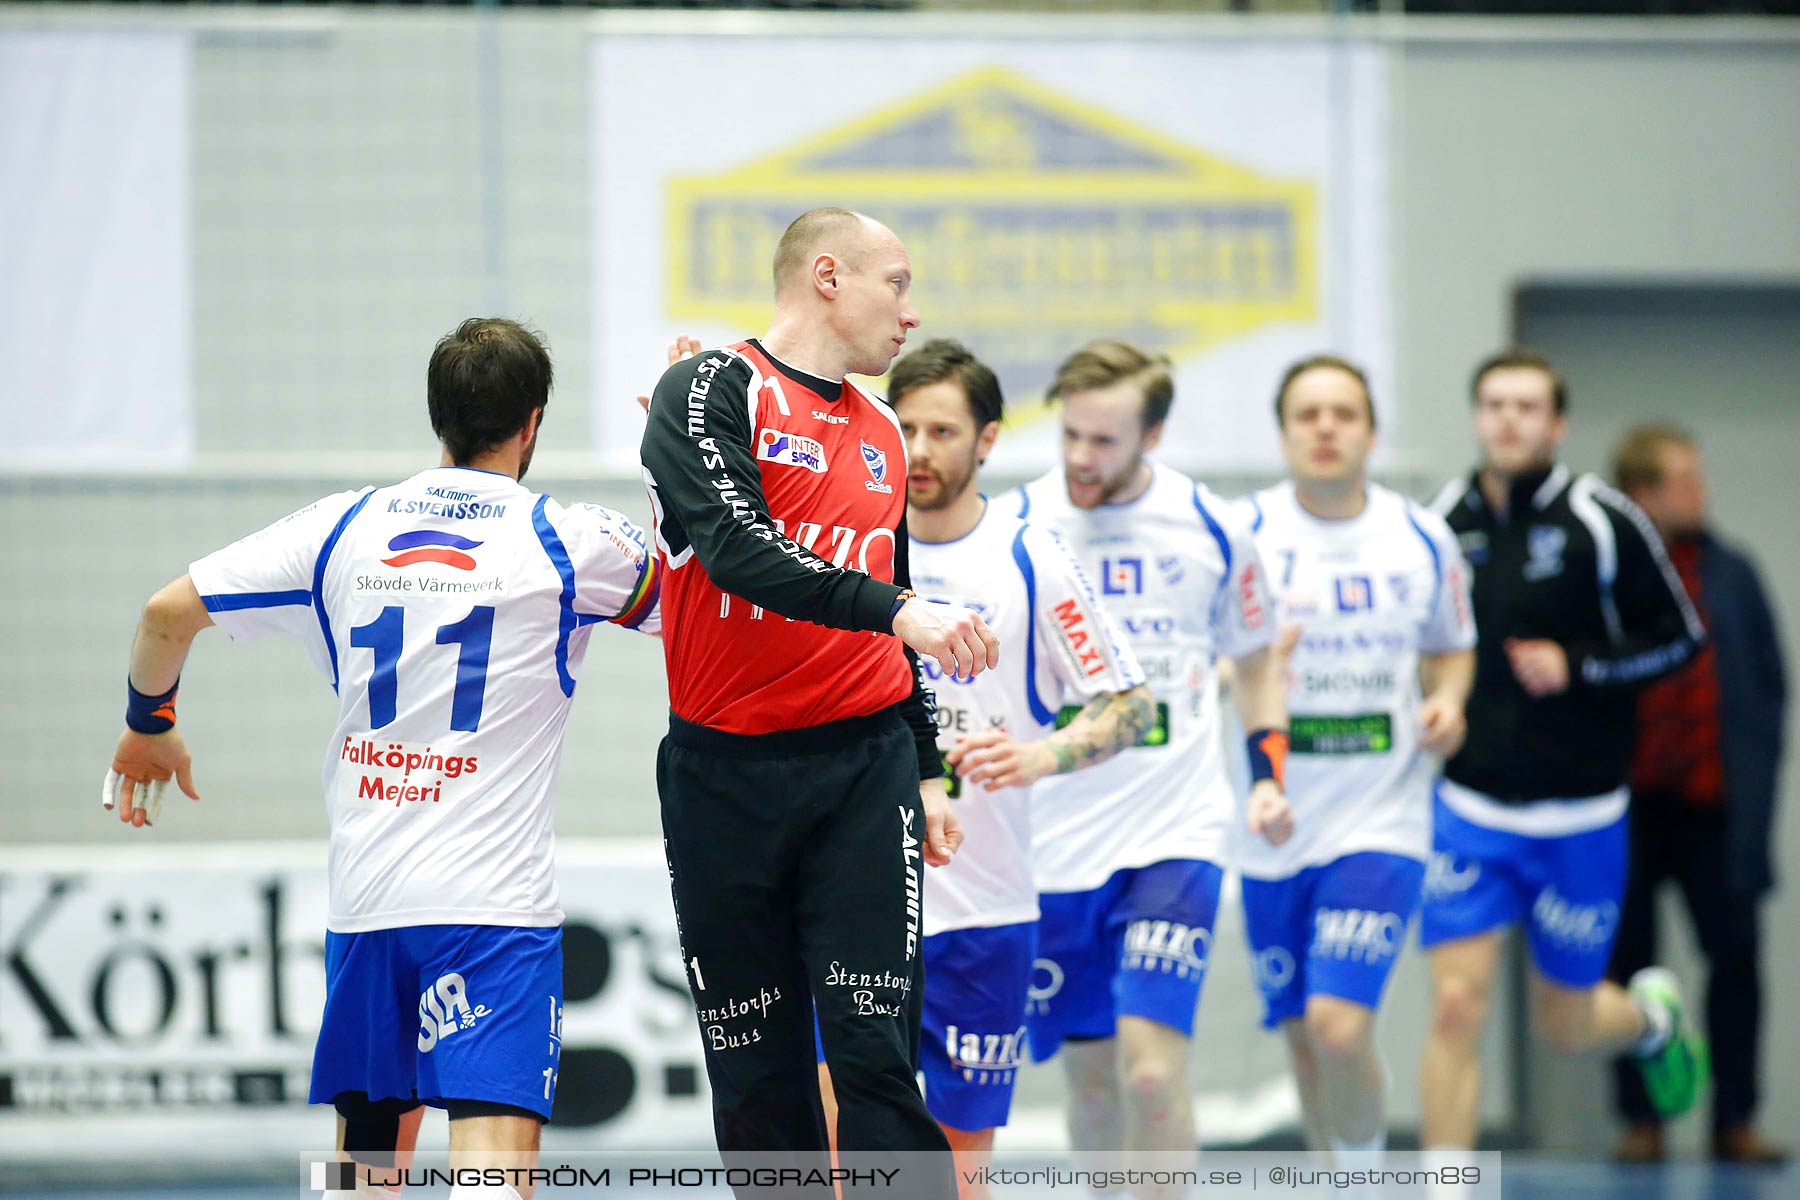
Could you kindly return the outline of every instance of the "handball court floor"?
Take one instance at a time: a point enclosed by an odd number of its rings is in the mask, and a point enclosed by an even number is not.
[[[1800,1196],[1800,1164],[1777,1169],[1719,1166],[1699,1162],[1627,1167],[1577,1159],[1532,1156],[1521,1152],[1505,1155],[1502,1194],[1508,1200],[1776,1200]],[[278,1200],[290,1200],[301,1193],[297,1187],[264,1180],[239,1184],[214,1182],[129,1185],[45,1187],[15,1190],[0,1182],[0,1194],[56,1200]],[[1065,1189],[995,1188],[996,1200],[1086,1200]],[[1281,1193],[1292,1197],[1365,1195],[1369,1193],[1291,1190]],[[1215,1189],[1195,1189],[1189,1200],[1226,1194]],[[731,1192],[722,1188],[715,1193],[689,1192],[685,1194],[729,1199]],[[566,1194],[626,1194],[629,1189],[620,1186],[607,1193],[580,1191]],[[545,1192],[546,1200],[559,1193]]]

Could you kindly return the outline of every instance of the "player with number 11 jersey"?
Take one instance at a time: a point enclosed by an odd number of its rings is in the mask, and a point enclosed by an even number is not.
[[[659,629],[659,573],[644,532],[619,513],[592,505],[563,506],[519,483],[530,462],[552,375],[547,353],[533,333],[510,321],[476,318],[440,341],[430,361],[427,402],[444,450],[442,464],[389,486],[334,493],[200,560],[150,602],[133,656],[127,732],[115,757],[115,774],[138,778],[140,757],[186,762],[173,722],[173,687],[161,698],[137,690],[171,683],[199,629],[218,624],[237,642],[279,634],[298,639],[337,695],[338,718],[323,759],[323,786],[330,827],[325,1006],[311,1078],[311,1101],[337,1105],[341,1148],[354,1154],[393,1154],[400,1115],[424,1102],[450,1109],[451,1119],[519,1120],[528,1132],[503,1137],[509,1150],[532,1145],[554,1102],[560,1029],[562,913],[554,878],[554,800],[564,727],[594,625],[612,623],[653,633]]]

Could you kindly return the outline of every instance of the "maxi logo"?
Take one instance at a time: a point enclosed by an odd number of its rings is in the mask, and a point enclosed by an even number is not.
[[[1373,963],[1396,955],[1404,939],[1406,923],[1397,913],[1357,909],[1319,908],[1314,913],[1313,953],[1329,957]]]
[[[1064,642],[1076,661],[1078,671],[1088,677],[1096,676],[1106,670],[1106,664],[1100,653],[1096,633],[1090,630],[1087,616],[1074,598],[1068,598],[1055,605],[1054,610]]]
[[[776,464],[801,467],[814,473],[825,473],[828,469],[823,444],[813,439],[772,429],[766,429],[759,435],[756,457],[758,461]]]
[[[1027,1027],[1022,1025],[1014,1031],[1002,1034],[966,1032],[953,1023],[946,1026],[945,1049],[952,1066],[960,1071],[966,1081],[981,1085],[1012,1082],[1022,1059],[1027,1042]]]
[[[484,1005],[472,1005],[468,998],[464,976],[451,972],[440,976],[434,986],[424,990],[419,998],[418,1012],[421,1028],[417,1040],[419,1052],[429,1053],[442,1041],[454,1035],[459,1030],[473,1029],[478,1019],[491,1015],[493,1011]]]
[[[1245,628],[1254,630],[1261,627],[1266,615],[1259,599],[1258,571],[1255,563],[1249,563],[1245,568],[1239,580],[1238,589],[1241,614]]]
[[[1123,966],[1128,969],[1157,970],[1164,974],[1173,973],[1183,978],[1204,973],[1210,946],[1210,930],[1165,920],[1140,919],[1132,922],[1127,928],[1122,958]]]

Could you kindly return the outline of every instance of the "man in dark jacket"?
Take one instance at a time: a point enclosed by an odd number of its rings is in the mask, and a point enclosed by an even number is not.
[[[1770,851],[1786,693],[1778,632],[1761,582],[1749,558],[1711,534],[1706,525],[1707,490],[1700,452],[1691,435],[1674,426],[1648,425],[1630,431],[1620,445],[1615,462],[1618,485],[1645,511],[1666,541],[1673,563],[1707,627],[1709,643],[1686,668],[1648,687],[1639,699],[1639,738],[1632,769],[1631,848],[1626,895],[1611,965],[1612,977],[1622,980],[1656,956],[1655,894],[1666,879],[1678,883],[1711,970],[1705,1013],[1714,1067],[1713,1156],[1726,1161],[1780,1163],[1787,1155],[1763,1142],[1755,1129],[1761,1005],[1759,899],[1773,887]],[[1662,1125],[1648,1101],[1638,1072],[1620,1064],[1617,1105],[1630,1126],[1617,1154],[1627,1161],[1656,1161],[1663,1156]]]
[[[1555,460],[1567,430],[1567,386],[1551,364],[1535,352],[1513,347],[1482,362],[1473,375],[1474,428],[1483,456],[1478,471],[1445,487],[1437,503],[1473,571],[1472,598],[1478,637],[1475,684],[1467,705],[1468,736],[1445,767],[1434,814],[1434,852],[1424,885],[1419,937],[1432,962],[1433,1017],[1421,1063],[1422,1135],[1426,1148],[1473,1148],[1476,1133],[1480,1043],[1505,930],[1519,925],[1530,953],[1530,1025],[1549,1046],[1562,1053],[1631,1053],[1658,1112],[1669,1118],[1692,1106],[1703,1084],[1706,1056],[1669,971],[1652,967],[1634,974],[1627,989],[1604,979],[1619,918],[1628,858],[1626,812],[1640,689],[1682,667],[1705,643],[1705,632],[1651,523],[1629,499],[1590,475],[1576,475]]]

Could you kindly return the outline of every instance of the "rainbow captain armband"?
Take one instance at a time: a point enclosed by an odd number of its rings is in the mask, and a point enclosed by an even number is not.
[[[126,726],[136,732],[149,735],[159,734],[173,728],[175,721],[175,699],[180,679],[164,693],[157,695],[147,695],[137,690],[128,677],[128,700],[126,714]]]
[[[1288,731],[1264,727],[1252,733],[1245,741],[1252,785],[1263,780],[1272,780],[1280,787],[1285,788],[1285,765],[1290,745]]]
[[[660,603],[661,576],[658,555],[651,550],[636,586],[621,612],[609,620],[628,629],[637,629]]]

